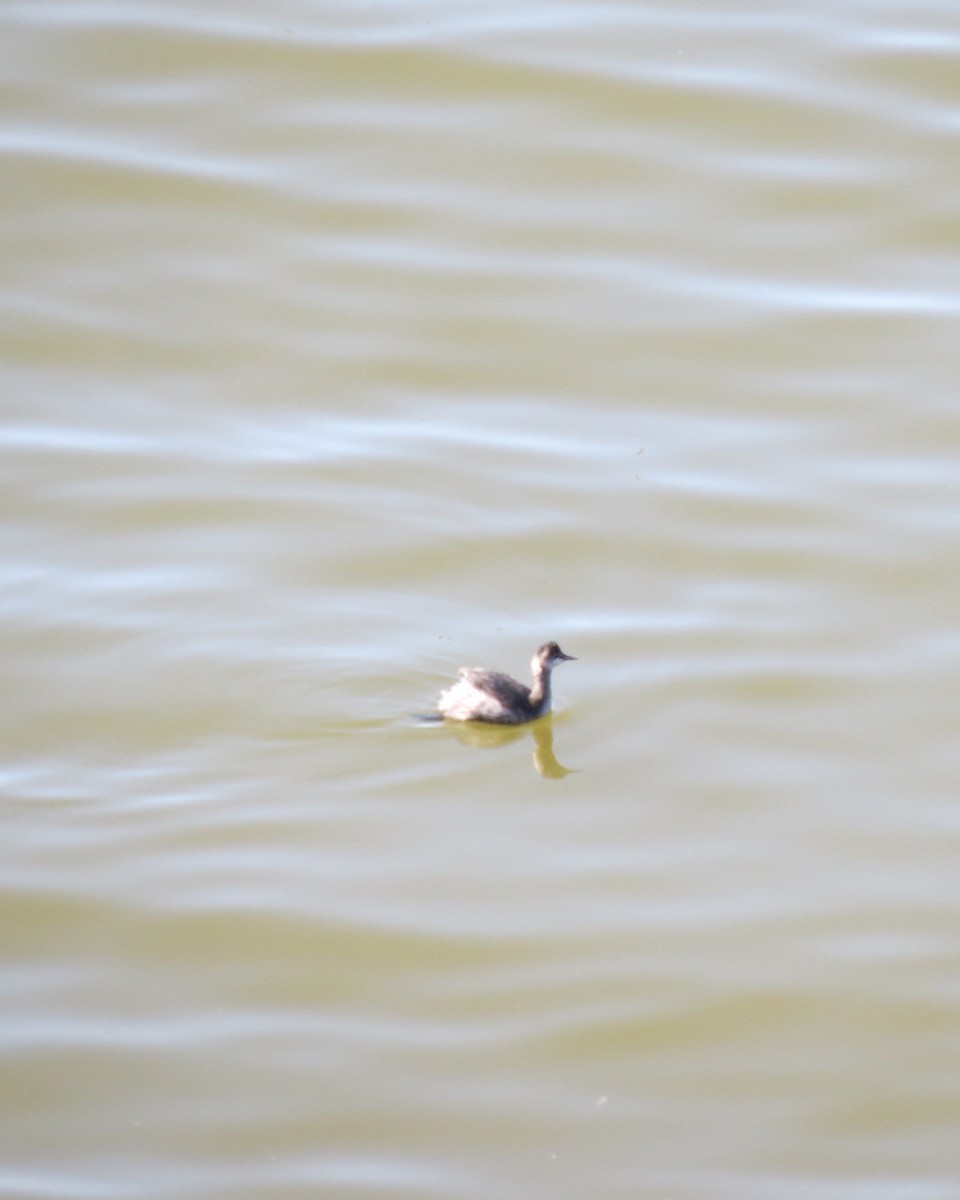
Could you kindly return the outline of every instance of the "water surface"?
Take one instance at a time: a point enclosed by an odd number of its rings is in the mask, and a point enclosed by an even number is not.
[[[757,5],[430,4],[128,5],[30,0],[3,12],[5,260],[0,378],[3,785],[0,1188],[9,1197],[432,1197],[650,1200],[953,1200],[959,1175],[957,561],[958,27],[952,3]],[[462,662],[520,673],[547,637],[579,658],[558,674],[554,718],[518,732],[460,729],[418,721]]]

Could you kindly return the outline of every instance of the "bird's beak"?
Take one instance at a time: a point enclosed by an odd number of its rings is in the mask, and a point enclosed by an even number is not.
[[[576,656],[571,656],[561,652],[561,657],[560,655],[562,661],[577,661]]]

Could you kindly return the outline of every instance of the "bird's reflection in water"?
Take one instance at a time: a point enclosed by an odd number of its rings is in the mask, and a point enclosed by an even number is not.
[[[561,779],[576,770],[566,768],[558,762],[553,750],[553,719],[550,714],[535,721],[516,726],[509,726],[475,721],[457,722],[455,726],[458,738],[463,743],[480,749],[492,749],[504,746],[528,735],[533,739],[533,761],[535,768],[542,777],[550,779]]]

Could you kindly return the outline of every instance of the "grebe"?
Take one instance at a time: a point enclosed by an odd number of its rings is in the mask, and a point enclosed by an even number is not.
[[[531,661],[533,687],[528,687],[506,674],[475,668],[460,668],[458,682],[441,694],[437,705],[441,715],[452,720],[515,724],[531,721],[547,713],[551,706],[551,670],[562,662],[576,660],[561,650],[556,642],[548,642],[540,647]]]

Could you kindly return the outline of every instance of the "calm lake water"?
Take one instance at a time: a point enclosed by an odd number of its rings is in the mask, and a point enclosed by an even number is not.
[[[376,1200],[955,1200],[960,1193],[960,472],[960,13],[955,0],[589,3],[584,0],[222,3],[14,0],[0,11],[4,257],[0,367],[2,682],[0,922],[0,1195],[11,1200]],[[519,731],[448,727],[418,719],[464,662],[524,673],[534,648],[551,637],[579,659],[558,672],[555,716]]]

